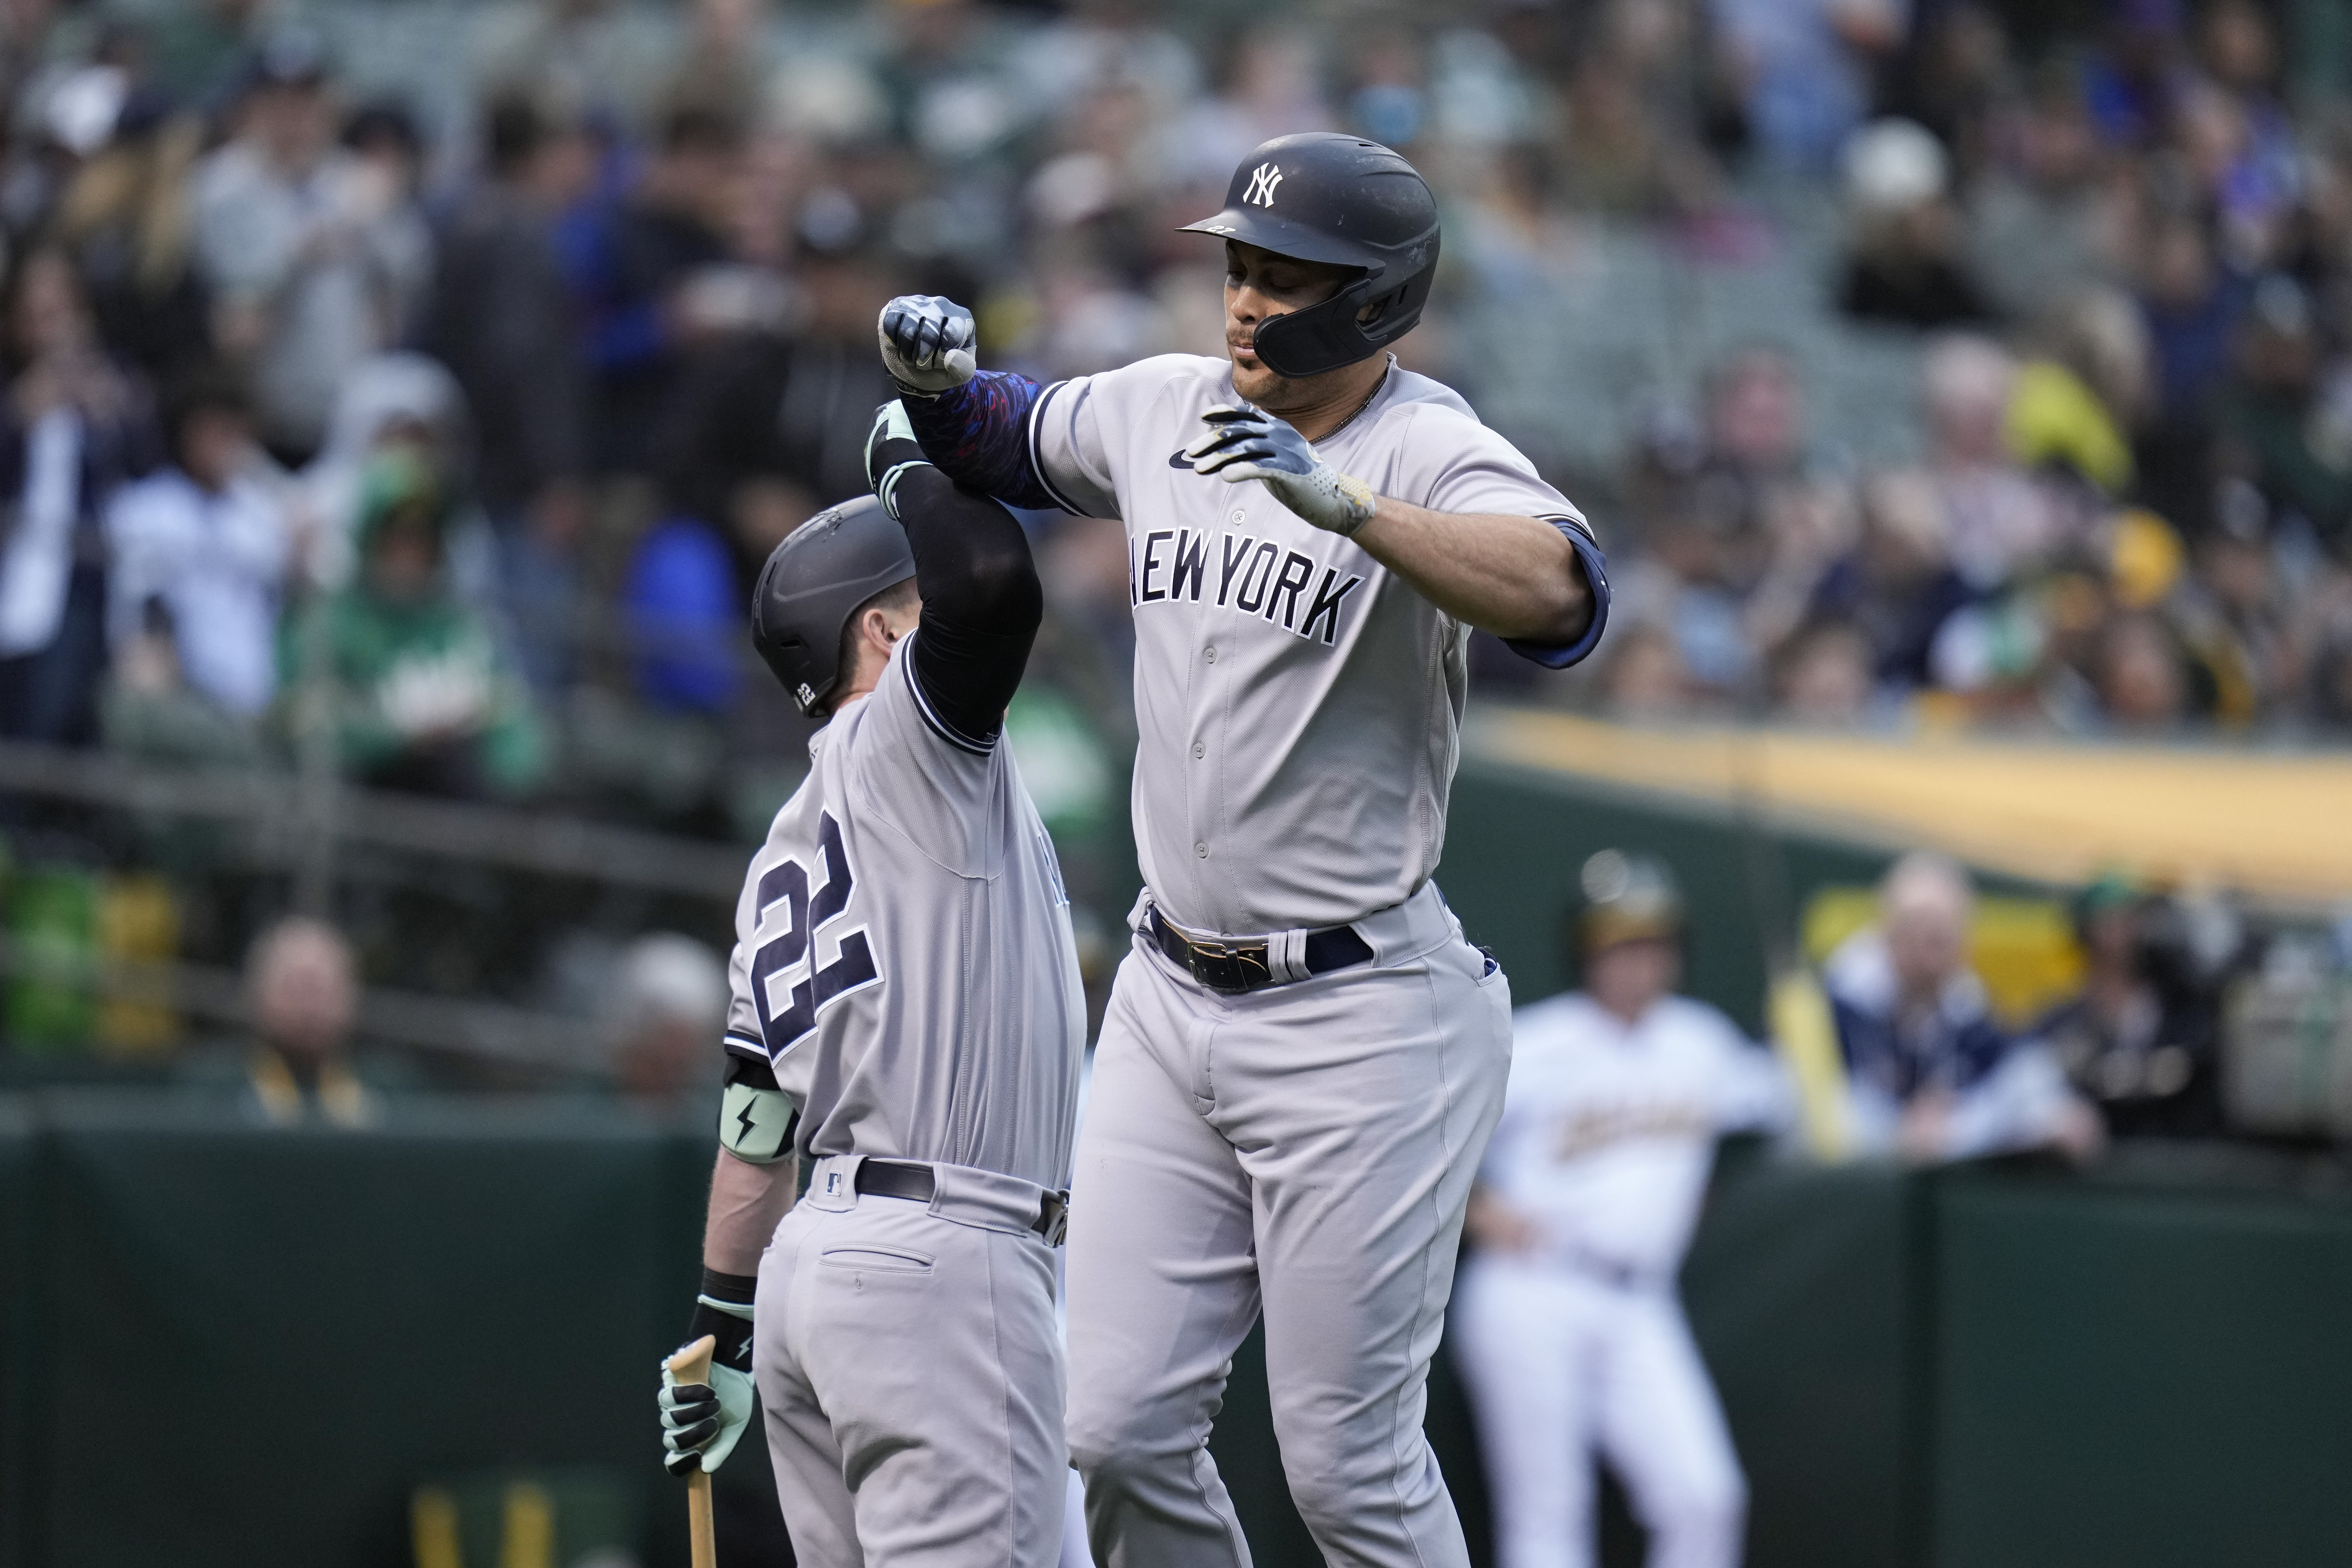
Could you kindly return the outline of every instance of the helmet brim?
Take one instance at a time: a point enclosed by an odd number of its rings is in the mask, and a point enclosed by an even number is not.
[[[1355,268],[1370,278],[1385,271],[1386,258],[1362,247],[1264,212],[1230,207],[1211,217],[1181,226],[1175,232],[1202,234],[1248,244],[1288,258]]]

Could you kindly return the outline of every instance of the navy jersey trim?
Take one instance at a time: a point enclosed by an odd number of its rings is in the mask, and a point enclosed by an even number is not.
[[[898,662],[907,686],[926,725],[940,739],[967,752],[984,757],[992,753],[992,745],[962,734],[937,713],[916,677],[909,646],[899,652]],[[918,634],[910,631],[908,640]]]
[[[740,1056],[753,1057],[764,1065],[769,1059],[764,1042],[753,1037],[729,1030],[722,1037],[722,1045],[728,1052]]]
[[[1592,619],[1584,633],[1573,642],[1562,645],[1539,643],[1520,639],[1506,639],[1506,646],[1517,654],[1552,669],[1565,668],[1586,658],[1597,647],[1606,625],[1610,602],[1605,557],[1585,523],[1559,514],[1541,518],[1560,530],[1583,564],[1594,602]]]
[[[1063,510],[1072,516],[1087,516],[1086,510],[1073,503],[1051,482],[1042,458],[1039,422],[1051,398],[1069,384],[1066,381],[1052,384],[1040,394],[1028,411],[1024,441],[1032,475],[1042,490]]]

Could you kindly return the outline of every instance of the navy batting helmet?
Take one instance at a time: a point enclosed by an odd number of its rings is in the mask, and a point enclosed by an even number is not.
[[[1351,268],[1359,274],[1328,300],[1260,322],[1254,335],[1255,354],[1268,368],[1284,376],[1304,377],[1360,361],[1401,337],[1418,322],[1430,290],[1440,247],[1436,205],[1424,181],[1406,160],[1381,144],[1339,132],[1308,132],[1276,138],[1259,146],[1235,171],[1223,212],[1182,229],[1241,241],[1288,258]]]
[[[915,564],[903,530],[871,496],[843,502],[809,519],[776,547],[761,571],[752,599],[752,632],[757,650],[807,717],[829,718],[833,697],[843,673],[839,668],[843,629],[858,607],[877,595],[915,575]]]

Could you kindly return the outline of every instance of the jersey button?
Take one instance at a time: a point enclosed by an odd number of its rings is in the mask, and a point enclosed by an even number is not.
[[[1203,657],[1206,663],[1212,664],[1215,662],[1217,655],[1214,646],[1210,646],[1205,648]]]
[[[1205,747],[1203,743],[1197,742],[1192,745],[1192,755],[1195,760],[1202,760],[1205,754]]]
[[[1209,854],[1209,848],[1205,842],[1200,842],[1195,845],[1196,857],[1202,859],[1208,858]]]

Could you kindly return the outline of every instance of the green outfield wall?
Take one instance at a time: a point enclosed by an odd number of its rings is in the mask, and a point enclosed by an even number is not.
[[[411,1563],[415,1489],[442,1479],[464,1508],[467,1563],[500,1563],[499,1478],[523,1477],[555,1519],[557,1550],[621,1539],[656,1568],[682,1560],[678,1492],[656,1467],[650,1416],[655,1363],[683,1329],[709,1144],[699,1130],[656,1127],[593,1105],[403,1102],[385,1130],[359,1135],[264,1131],[188,1102],[118,1092],[0,1101],[0,1561],[30,1568]],[[2062,1568],[2341,1564],[2352,1536],[2352,1194],[2340,1166],[2322,1158],[2167,1149],[2126,1154],[2090,1174],[2022,1166],[1917,1173],[1792,1167],[1749,1149],[1727,1157],[1685,1279],[1692,1319],[1719,1384],[1754,1489],[1750,1562],[1759,1568]],[[1255,1346],[1244,1349],[1215,1443],[1266,1568],[1309,1568],[1315,1558],[1286,1501]],[[1483,1563],[1484,1492],[1459,1388],[1441,1366],[1430,1423]],[[755,1445],[722,1473],[722,1534],[772,1503]]]

